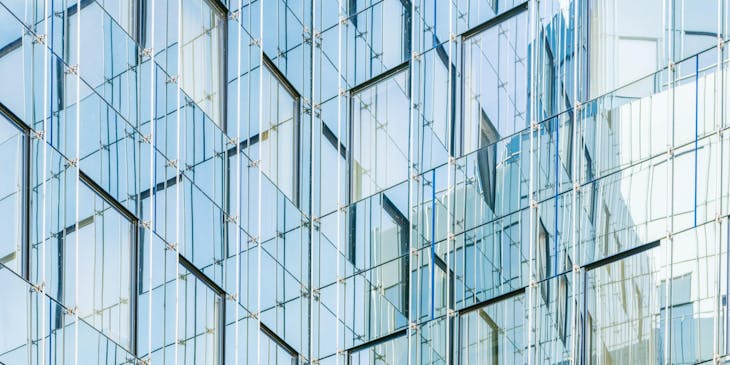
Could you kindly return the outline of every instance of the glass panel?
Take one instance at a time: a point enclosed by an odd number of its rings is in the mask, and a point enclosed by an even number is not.
[[[349,365],[387,365],[406,364],[408,357],[408,336],[400,336],[398,338],[350,353]]]
[[[261,350],[261,364],[272,365],[296,365],[298,362],[298,355],[286,344],[281,342],[270,330],[262,328],[261,343],[262,341]]]
[[[0,263],[20,274],[23,272],[23,250],[24,234],[23,230],[27,223],[24,219],[23,212],[27,211],[25,199],[25,173],[28,161],[26,145],[27,139],[24,133],[9,122],[5,117],[0,114],[0,166],[2,166],[3,176],[0,180],[0,232],[2,232],[2,239],[0,239]]]
[[[471,365],[482,364],[486,365],[509,364],[519,364],[525,362],[525,348],[526,332],[524,327],[525,323],[525,297],[523,294],[466,313],[459,318],[460,341],[460,365]]]
[[[350,23],[347,28],[349,41],[347,50],[348,64],[353,65],[354,75],[348,75],[352,84],[359,84],[372,78],[402,63],[410,57],[411,7],[410,2],[398,0],[367,0],[363,1],[353,0],[348,0],[349,6]]]
[[[409,96],[406,70],[355,93],[352,99],[352,131],[353,135],[352,148],[352,177],[351,196],[353,201],[369,196],[383,189],[405,180],[409,172],[408,164]]]
[[[65,286],[73,289],[74,265],[74,246],[78,237],[78,256],[80,261],[78,265],[78,303],[79,317],[102,331],[112,339],[129,348],[131,344],[130,323],[130,309],[132,290],[131,285],[131,268],[134,262],[132,258],[133,226],[129,220],[88,188],[82,184],[79,199],[79,224],[68,226],[58,244],[64,247],[58,254],[64,256],[65,266]],[[72,289],[65,292],[66,303],[73,303]]]
[[[354,315],[355,324],[353,329],[357,335],[365,340],[376,338],[406,325],[408,314],[409,268],[408,245],[408,222],[396,197],[405,195],[405,185],[397,186],[397,188],[363,201],[352,207],[349,212],[349,224],[350,233],[347,259],[357,272],[363,273],[354,277],[352,281],[358,306],[362,306],[362,311]],[[377,292],[370,292],[374,288],[378,288]]]
[[[507,136],[526,128],[527,92],[526,74],[527,66],[527,12],[522,12],[508,20],[465,40],[463,44],[464,56],[464,115],[461,153],[465,154],[480,148],[497,142],[503,136]]]
[[[181,10],[182,33],[181,38],[182,44],[180,49],[181,65],[181,86],[197,105],[220,127],[224,127],[223,112],[223,106],[224,75],[225,61],[223,48],[225,44],[225,17],[215,8],[205,0],[183,0]]]
[[[663,40],[664,22],[663,17],[665,4],[659,0],[635,2],[627,0],[614,1],[600,0],[590,0],[588,6],[590,51],[589,56],[589,97],[599,96],[654,72],[665,63],[665,44]],[[651,86],[651,80],[644,81]],[[621,17],[621,22],[613,21]]]
[[[179,295],[180,299],[179,306],[180,317],[178,318],[179,332],[179,344],[178,348],[179,364],[220,364],[220,338],[222,318],[222,298],[207,285],[193,274],[181,266],[180,271]]]
[[[261,131],[258,131],[258,125],[252,125],[245,152],[254,160],[259,159],[261,169],[294,204],[298,203],[299,154],[299,132],[298,99],[290,88],[272,70],[272,66],[266,63],[263,69],[262,113]]]
[[[583,314],[587,339],[585,352],[587,364],[604,364],[608,363],[623,364],[631,363],[652,364],[664,364],[663,348],[665,325],[662,319],[664,292],[661,284],[665,275],[663,269],[665,258],[664,248],[661,246],[586,272],[587,287],[586,304]]]

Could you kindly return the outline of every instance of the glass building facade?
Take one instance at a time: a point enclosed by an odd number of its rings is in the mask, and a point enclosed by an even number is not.
[[[685,364],[730,362],[729,250],[730,222],[730,0],[0,0],[0,364],[274,364],[278,365],[505,364]]]

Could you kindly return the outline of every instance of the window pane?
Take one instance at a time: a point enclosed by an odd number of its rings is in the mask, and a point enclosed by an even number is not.
[[[525,79],[527,63],[527,12],[523,12],[510,19],[484,31],[473,37],[464,40],[464,121],[461,152],[465,154],[487,145],[494,143],[502,136],[507,136],[523,129],[526,125],[526,106],[527,84]]]
[[[400,185],[384,193],[366,199],[351,207],[349,214],[350,239],[348,251],[348,260],[360,274],[353,277],[348,283],[353,289],[355,307],[360,309],[353,315],[353,331],[359,340],[367,341],[390,333],[407,325],[408,318],[409,266],[408,243],[409,239],[408,222],[403,212],[406,207],[399,206],[397,198],[406,196],[405,185]]]
[[[607,363],[622,364],[634,363],[649,364],[663,364],[663,348],[665,325],[661,324],[660,317],[664,294],[661,283],[664,277],[662,266],[666,259],[663,248],[659,247],[589,271],[586,275],[588,288],[585,311],[587,316],[586,327],[587,338],[586,347],[586,361],[591,364],[603,364]],[[621,302],[627,302],[626,307]]]
[[[363,1],[349,0],[350,21],[353,27],[348,27],[349,36],[353,40],[349,43],[348,58],[354,61],[354,83],[358,84],[368,80],[404,62],[412,54],[410,45],[411,39],[411,6],[409,2],[397,0]]]
[[[4,117],[0,116],[0,166],[2,166],[3,176],[0,180],[0,232],[2,232],[2,239],[0,239],[0,262],[18,273],[22,273],[22,230],[24,226],[21,222],[24,210],[23,187],[23,163],[27,161],[24,151],[24,136],[22,132],[11,124]]]
[[[524,295],[521,295],[469,312],[460,317],[460,355],[462,364],[483,364],[487,365],[524,363],[525,333],[523,329],[525,317],[524,302]]]
[[[178,347],[180,364],[201,364],[206,365],[219,363],[220,349],[221,297],[202,281],[182,266],[180,266],[180,275],[179,294],[180,298],[179,339],[180,346]]]
[[[133,226],[129,220],[85,185],[80,183],[79,200],[79,222],[66,227],[65,235],[59,235],[59,262],[64,262],[65,278],[62,285],[70,290],[62,289],[65,304],[74,304],[73,280],[75,271],[75,260],[78,256],[78,305],[79,316],[93,326],[100,329],[113,340],[128,348],[131,344],[130,333],[130,298],[132,294],[131,282]],[[78,252],[74,252],[78,240]]]
[[[291,348],[287,348],[287,345],[267,328],[265,330],[262,326],[261,345],[261,364],[270,365],[293,365],[297,364],[298,356]]]
[[[655,0],[635,2],[623,1],[590,0],[588,4],[589,18],[589,76],[590,98],[599,96],[653,72],[665,62],[661,55],[665,55],[663,37],[664,20],[661,15],[664,13],[662,1]],[[653,80],[645,79],[638,88],[652,90]],[[622,18],[620,22],[612,21],[618,17]]]
[[[263,69],[262,112],[261,131],[258,131],[258,125],[252,125],[246,153],[254,160],[260,160],[260,168],[283,193],[297,205],[298,199],[298,177],[299,147],[298,100],[274,73],[267,63]]]
[[[406,179],[408,175],[408,156],[409,96],[407,90],[407,70],[402,72],[355,94],[352,101],[353,129],[352,176],[352,199],[357,200],[366,197]]]
[[[223,126],[222,113],[224,65],[223,49],[225,29],[224,18],[206,0],[183,0],[181,10],[182,24],[181,71],[181,86],[188,96],[219,126]]]
[[[408,336],[402,336],[395,339],[366,348],[350,354],[350,360],[349,364],[354,365],[383,365],[408,364]]]

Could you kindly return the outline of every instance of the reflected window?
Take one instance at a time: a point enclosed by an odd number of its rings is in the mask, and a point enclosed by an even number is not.
[[[351,142],[351,200],[356,201],[407,179],[408,174],[409,114],[410,106],[408,90],[408,70],[402,70],[372,85],[353,91],[351,107],[352,119]]]
[[[225,129],[223,108],[224,96],[225,56],[226,17],[222,10],[212,3],[205,0],[181,0],[181,14],[182,28],[180,54],[180,76],[181,87],[197,106],[201,108],[221,129]]]
[[[594,268],[587,268],[586,275],[587,292],[585,302],[588,319],[586,324],[586,361],[591,364],[604,364],[611,361],[621,364],[636,363],[646,364],[663,363],[663,352],[655,350],[663,348],[665,327],[662,306],[665,295],[662,281],[663,277],[664,250],[656,242],[644,246],[645,250],[637,254],[621,259],[619,255],[609,258],[610,263]],[[625,295],[632,295],[626,301],[637,305],[622,308],[622,289],[628,283],[633,283],[634,290],[627,291]],[[626,275],[624,281],[610,274],[625,270]],[[646,329],[643,323],[653,323]]]
[[[119,26],[132,38],[136,39],[137,35],[137,18],[138,4],[139,0],[94,0],[103,7],[106,13],[110,15]]]
[[[0,241],[0,262],[17,273],[23,275],[25,270],[25,244],[27,235],[26,230],[27,224],[23,218],[28,209],[27,197],[28,191],[26,187],[28,180],[27,174],[28,170],[28,138],[26,134],[14,125],[0,113],[0,164],[3,168],[3,177],[0,182],[0,230],[2,237]]]
[[[354,82],[358,84],[370,79],[390,69],[399,65],[411,57],[411,4],[409,0],[348,0],[349,19],[354,26],[349,28],[348,36],[354,41],[350,42],[347,57],[354,62]]]
[[[610,250],[610,229],[611,215],[605,202],[604,202],[602,211],[603,219],[601,239],[601,250],[602,248],[601,256],[605,257],[609,254]]]
[[[485,364],[492,365],[525,363],[524,353],[525,349],[523,329],[524,323],[524,294],[519,294],[481,308],[471,310],[459,316],[459,356],[462,364]]]
[[[261,98],[263,102],[262,119],[260,132],[258,124],[251,125],[249,139],[243,143],[244,151],[254,160],[259,160],[261,169],[268,177],[294,204],[298,206],[299,192],[299,138],[300,134],[299,111],[299,96],[294,89],[268,58],[264,55],[264,65],[262,69],[263,87]]]
[[[563,344],[566,344],[568,324],[568,281],[567,274],[563,274],[558,278],[557,301],[557,310],[556,323],[558,331],[558,335]],[[573,264],[569,257],[566,254],[565,268],[564,272],[567,272],[572,269]]]
[[[480,148],[477,153],[477,163],[479,179],[483,200],[494,212],[495,208],[496,188],[496,166],[497,144],[500,138],[496,129],[489,119],[485,112],[482,110],[482,119],[480,123]]]
[[[30,86],[29,78],[25,59],[22,34],[24,30],[11,13],[7,9],[0,7],[0,73],[3,77],[4,84],[14,86],[0,88],[0,101],[9,109],[21,118],[25,118],[26,104],[26,94],[30,94],[25,90]],[[21,1],[16,5],[23,5]],[[5,3],[11,7],[13,5]]]
[[[564,107],[567,112],[562,114],[560,118],[559,134],[560,146],[560,158],[563,168],[567,174],[568,179],[572,179],[573,169],[573,134],[574,112],[566,94],[564,97]]]
[[[556,82],[555,78],[554,61],[553,53],[547,38],[543,38],[544,46],[544,51],[542,57],[542,75],[540,84],[542,88],[541,98],[542,112],[543,118],[552,117],[555,113],[555,86]]]
[[[487,312],[482,309],[481,308],[478,312],[481,319],[486,323],[487,327],[487,337],[492,338],[488,346],[491,347],[491,351],[488,351],[489,357],[492,359],[487,359],[481,363],[488,364],[499,365],[499,327],[489,315]]]
[[[545,282],[540,284],[540,288],[543,299],[548,304],[549,292],[549,284],[547,280],[550,268],[549,261],[549,235],[541,219],[539,223],[538,242],[536,255],[537,265],[537,280]]]
[[[587,147],[584,142],[584,158],[583,162],[584,178],[584,183],[586,183],[585,194],[582,194],[582,199],[588,218],[591,222],[594,222],[595,210],[596,203],[595,198],[595,193],[594,170],[592,159]]]
[[[673,0],[674,6],[674,29],[672,33],[674,34],[674,59],[678,61],[717,45],[718,34],[717,33],[717,21],[708,21],[708,15],[717,13],[718,9],[718,5],[717,1],[711,0],[695,0],[690,3],[678,0]]]
[[[698,345],[697,338],[704,332],[711,332],[711,326],[708,330],[698,332],[702,318],[695,318],[695,311],[693,306],[697,305],[692,300],[692,295],[695,290],[692,290],[692,273],[688,273],[671,279],[670,303],[667,303],[665,297],[660,298],[661,304],[660,319],[661,317],[662,328],[666,327],[666,317],[669,312],[671,316],[670,332],[671,344],[671,358],[674,363],[683,364],[689,364],[697,362],[703,358],[698,356]],[[666,281],[661,281],[661,290],[662,294],[666,289]]]
[[[353,329],[357,334],[369,338],[374,338],[406,325],[409,311],[409,265],[408,244],[409,238],[408,221],[401,208],[384,193],[351,206],[349,214],[350,224],[348,259],[357,271],[363,273],[354,279],[362,283],[362,287],[358,286],[359,293],[354,293],[356,302],[361,303],[363,310],[356,315],[363,320]],[[403,191],[396,191],[393,195],[403,194]]]
[[[322,123],[322,135],[320,141],[321,150],[320,171],[321,177],[319,180],[321,184],[320,191],[320,212],[325,213],[330,212],[338,208],[337,204],[343,204],[347,202],[347,193],[346,189],[348,180],[347,163],[348,149],[346,145],[347,140],[339,139],[336,133],[326,123]],[[340,176],[336,177],[338,164],[340,169]],[[338,185],[343,188],[338,190]],[[340,196],[336,196],[339,190]],[[342,131],[346,136],[346,132]]]
[[[131,323],[133,283],[132,276],[136,261],[134,253],[135,224],[131,220],[131,214],[122,212],[104,199],[86,183],[79,183],[79,194],[78,199],[79,221],[71,224],[54,234],[55,242],[50,245],[50,268],[56,272],[51,274],[51,295],[61,299],[63,304],[70,307],[77,306],[79,317],[102,332],[107,336],[127,349],[131,348]],[[69,323],[63,323],[65,317],[61,314],[59,305],[55,325],[56,329],[64,328]],[[77,260],[78,258],[78,278],[76,274]]]
[[[619,5],[613,0],[588,0],[588,13],[588,44],[590,48],[588,54],[589,82],[589,98],[595,98],[657,71],[664,61],[664,45],[665,20],[662,15],[666,13],[663,8],[667,5],[657,0],[626,2]],[[620,90],[616,96],[640,95],[644,92],[636,93],[639,89],[647,91],[654,89],[654,80],[646,78],[629,90]],[[613,21],[620,14],[621,22]]]
[[[455,155],[466,154],[494,142],[489,138],[485,138],[484,122],[490,123],[494,132],[492,138],[509,135],[523,129],[526,125],[527,89],[526,73],[527,61],[527,11],[521,11],[516,15],[475,35],[466,37],[463,41],[464,76],[462,85],[464,98],[462,127]]]

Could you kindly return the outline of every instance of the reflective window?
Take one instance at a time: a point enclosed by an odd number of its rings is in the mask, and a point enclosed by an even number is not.
[[[24,223],[24,213],[26,209],[26,198],[27,190],[25,189],[27,168],[25,164],[29,159],[27,153],[27,139],[26,134],[9,122],[5,117],[0,114],[0,166],[2,166],[3,177],[0,181],[0,232],[2,232],[2,239],[0,239],[0,263],[20,274],[23,274],[24,258],[23,249],[26,223]]]
[[[550,43],[545,38],[544,43],[544,50],[541,56],[542,62],[542,74],[539,81],[540,81],[541,93],[539,98],[541,107],[542,114],[539,116],[539,120],[553,116],[555,112],[555,86],[556,84],[554,58],[553,53],[550,47]]]
[[[477,34],[464,39],[463,44],[464,68],[463,89],[464,97],[463,124],[461,128],[461,148],[456,151],[465,154],[496,141],[502,136],[506,136],[521,130],[526,126],[527,66],[527,12],[523,11],[517,15]]]
[[[590,0],[588,4],[589,60],[589,97],[596,97],[648,75],[657,70],[665,61],[663,34],[665,25],[663,18],[665,3],[659,0],[636,1],[622,0]],[[644,80],[639,87],[652,89],[654,85],[652,80]],[[620,22],[614,21],[620,17]]]
[[[549,239],[549,235],[542,221],[540,219],[538,230],[538,238],[536,250],[535,250],[537,270],[537,280],[544,281],[544,282],[540,284],[540,288],[542,296],[546,303],[548,303],[549,293],[549,282],[546,280],[550,274],[549,250],[550,246]]]
[[[354,41],[349,46],[347,57],[354,63],[354,83],[358,84],[368,80],[406,61],[411,56],[411,14],[410,16],[411,6],[409,1],[395,0],[349,0],[350,20],[353,26],[348,28],[348,37]]]
[[[178,323],[179,329],[179,340],[178,355],[180,364],[202,364],[206,365],[221,364],[221,330],[223,318],[221,290],[215,286],[199,272],[191,272],[192,264],[185,263],[180,266],[180,285],[179,290],[180,302]]]
[[[181,6],[182,32],[181,37],[182,43],[180,51],[181,58],[180,63],[181,87],[192,100],[219,126],[224,127],[223,113],[225,64],[225,56],[224,51],[226,30],[225,15],[218,9],[205,0],[181,0]]]
[[[132,276],[135,263],[134,252],[134,225],[130,219],[110,204],[84,183],[79,182],[78,210],[79,222],[73,222],[73,214],[66,218],[72,222],[51,236],[56,238],[49,240],[47,261],[52,272],[47,274],[50,278],[50,293],[68,307],[77,307],[79,317],[100,330],[111,339],[127,348],[131,348],[131,311],[133,287]],[[65,324],[59,321],[55,328],[62,328]]]
[[[500,138],[498,132],[485,113],[481,112],[484,119],[480,122],[480,148],[477,153],[477,168],[482,198],[494,213],[495,208],[496,190],[496,169],[497,143]]]
[[[404,326],[408,318],[408,293],[409,287],[408,264],[408,221],[399,206],[385,194],[380,194],[351,207],[349,215],[350,223],[350,239],[347,259],[359,270],[363,270],[364,280],[368,283],[361,294],[365,311],[356,316],[365,319],[362,323],[363,328],[355,327],[356,332],[361,330],[371,339]],[[370,293],[370,287],[378,287],[378,294]],[[406,191],[392,192],[396,196]]]
[[[262,336],[261,355],[261,364],[272,365],[297,365],[298,363],[299,357],[295,350],[285,342],[269,328],[262,324],[261,325]]]
[[[513,364],[524,363],[525,338],[526,334],[524,329],[525,321],[524,295],[521,294],[496,303],[464,313],[459,318],[459,343],[460,364],[467,365],[482,365]]]
[[[696,0],[689,2],[682,0],[673,0],[674,6],[674,59],[678,61],[717,45],[718,29],[718,25],[714,16],[708,19],[709,14],[715,15],[718,10],[718,2],[713,0]]]
[[[96,0],[104,9],[114,20],[118,24],[120,25],[129,36],[136,39],[137,31],[136,27],[137,25],[136,19],[138,0]]]
[[[586,271],[587,289],[586,310],[588,317],[586,324],[586,359],[588,364],[603,364],[608,363],[625,364],[629,363],[656,364],[663,363],[664,325],[660,325],[660,318],[664,312],[660,309],[664,299],[664,289],[660,284],[664,276],[661,266],[665,263],[664,251],[660,248],[656,248]],[[625,307],[622,304],[621,292],[626,285],[631,285],[634,289],[626,291],[626,301],[633,304]],[[627,274],[623,280],[619,280],[620,274],[624,269]]]
[[[12,13],[5,8],[0,7],[0,73],[6,85],[13,85],[13,87],[4,87],[0,88],[0,101],[9,109],[14,113],[22,118],[25,117],[25,113],[27,106],[26,98],[33,95],[26,90],[32,88],[27,81],[28,73],[28,67],[24,59],[23,40],[22,35],[25,31],[17,22]],[[19,1],[14,4],[4,4],[12,8],[13,5],[23,5]]]
[[[285,195],[297,206],[299,195],[299,143],[300,137],[299,114],[299,99],[294,89],[278,71],[274,65],[265,58],[263,70],[262,114],[261,131],[258,130],[258,125],[250,125],[251,134],[248,141],[244,142],[245,151],[253,160],[260,160],[260,168]]]
[[[351,108],[352,117],[351,186],[351,197],[353,201],[369,196],[383,189],[405,180],[408,176],[409,108],[410,110],[407,69],[363,89],[353,92]]]
[[[408,364],[408,338],[405,334],[394,339],[363,347],[359,347],[349,352],[349,365],[385,365]]]
[[[363,292],[355,293],[355,300],[362,304],[362,311],[355,314],[356,324],[354,331],[359,335],[364,335],[364,339],[376,338],[406,325],[408,317],[409,267],[408,243],[409,239],[408,222],[401,206],[384,194],[380,194],[360,202],[349,210],[350,239],[348,253],[348,261],[363,274],[356,279],[364,281],[355,285]],[[397,196],[406,192],[402,189],[391,195]],[[378,287],[376,292],[371,291]]]

